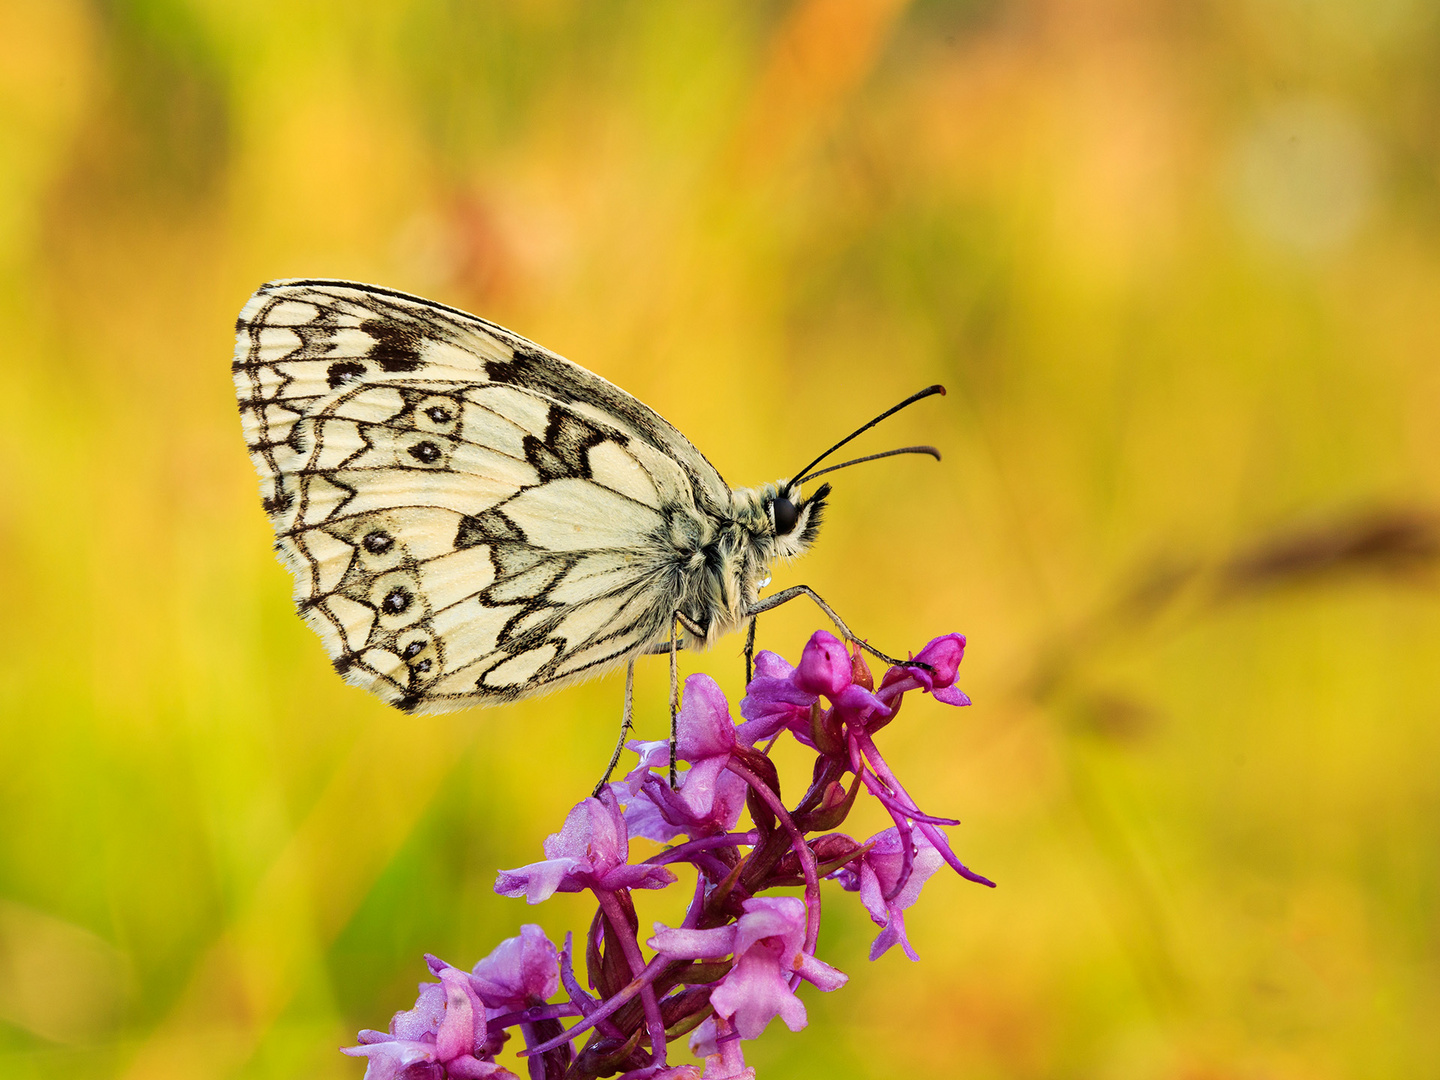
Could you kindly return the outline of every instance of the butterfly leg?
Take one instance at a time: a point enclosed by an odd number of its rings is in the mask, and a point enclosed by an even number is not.
[[[631,658],[627,665],[623,704],[622,722],[617,743],[606,770],[592,793],[592,797],[598,797],[609,782],[632,728],[634,675],[635,659]]]
[[[757,602],[746,610],[744,614],[753,620],[758,614],[774,609],[791,600],[803,596],[808,596],[834,624],[844,638],[866,652],[890,665],[911,665],[929,669],[929,665],[911,660],[896,659],[874,648],[854,634],[834,610],[810,587],[803,585],[791,587]]]
[[[635,658],[631,659],[627,665],[625,689],[624,693],[622,722],[619,739],[604,775],[591,794],[597,798],[612,776],[620,755],[633,728],[633,695]],[[660,655],[669,653],[671,646],[662,642],[646,649],[638,655]],[[675,642],[674,647],[677,651],[685,649],[683,642]]]
[[[745,684],[747,688],[753,679],[753,659],[758,620],[758,616],[752,616],[749,621],[744,653],[745,659]]]
[[[678,610],[672,619],[668,647],[670,658],[670,709],[671,721],[669,781],[671,789],[675,790],[677,775],[679,689],[677,652],[684,648],[684,643],[678,639],[678,628],[683,629],[696,640],[703,642],[707,637],[706,628]]]
[[[670,625],[669,655],[670,693],[669,699],[670,713],[670,730],[668,779],[671,790],[675,790],[677,782],[678,718],[679,701],[677,643],[677,624],[683,617],[677,612]]]

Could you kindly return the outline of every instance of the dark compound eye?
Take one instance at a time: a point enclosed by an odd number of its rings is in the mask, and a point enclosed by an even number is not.
[[[433,463],[441,457],[441,449],[434,443],[426,441],[409,447],[407,451],[412,457],[425,464]]]
[[[362,543],[367,552],[374,554],[383,554],[387,552],[393,547],[394,541],[388,534],[382,531],[375,531],[368,534],[363,538]]]
[[[403,613],[410,605],[412,598],[411,594],[405,589],[397,587],[388,592],[381,603],[381,608],[384,613],[392,615]]]
[[[781,536],[788,535],[795,527],[798,521],[799,510],[793,502],[784,496],[775,499],[772,505],[776,535]]]

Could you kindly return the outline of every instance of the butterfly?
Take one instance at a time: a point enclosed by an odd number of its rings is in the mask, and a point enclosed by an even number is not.
[[[282,561],[294,575],[296,604],[344,678],[408,713],[510,702],[627,665],[627,719],[635,658],[646,653],[671,653],[673,711],[675,650],[706,646],[748,621],[747,680],[757,615],[803,594],[813,598],[849,639],[864,646],[814,591],[802,585],[760,599],[772,562],[806,552],[816,538],[831,485],[802,494],[801,482],[860,461],[904,453],[940,454],[931,447],[907,447],[810,472],[834,450],[900,408],[944,389],[930,386],[863,426],[790,479],[735,490],[682,433],[647,406],[603,378],[501,327],[454,308],[389,289],[339,280],[285,280],[261,286],[239,314],[233,374],[245,436]]]

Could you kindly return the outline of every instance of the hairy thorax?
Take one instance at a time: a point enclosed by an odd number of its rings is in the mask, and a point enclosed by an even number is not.
[[[714,516],[688,507],[672,514],[669,524],[678,595],[676,609],[699,633],[687,628],[683,637],[688,648],[708,648],[720,636],[740,626],[766,580],[776,552],[772,526],[765,506],[765,488],[734,491],[728,514]]]

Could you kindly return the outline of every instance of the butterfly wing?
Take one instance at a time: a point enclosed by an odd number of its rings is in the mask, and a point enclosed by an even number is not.
[[[432,711],[516,699],[596,674],[666,636],[675,604],[672,534],[678,523],[724,512],[730,492],[718,473],[680,433],[645,405],[599,377],[487,321],[417,297],[350,282],[308,280],[268,283],[251,298],[239,316],[234,376],[244,428],[282,559],[295,576],[297,605],[346,679],[407,710]]]

